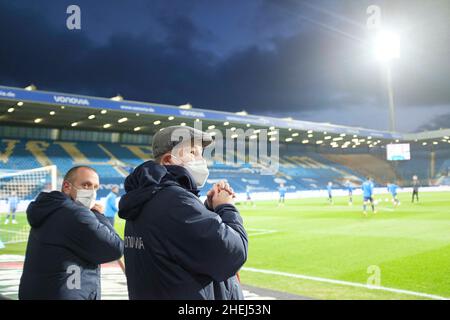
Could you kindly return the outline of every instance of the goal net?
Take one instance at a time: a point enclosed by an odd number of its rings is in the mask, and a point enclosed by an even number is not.
[[[57,170],[55,165],[33,169],[14,171],[0,171],[0,249],[10,244],[24,242],[28,240],[29,226],[25,214],[26,209],[29,203],[36,198],[40,192],[48,192],[56,189],[57,179]],[[15,212],[15,219],[13,220],[13,212]]]

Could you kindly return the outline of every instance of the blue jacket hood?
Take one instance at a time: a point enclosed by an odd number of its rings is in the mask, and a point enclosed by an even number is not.
[[[56,211],[62,207],[70,206],[73,205],[73,201],[70,197],[63,193],[58,191],[53,191],[48,193],[46,192],[41,192],[38,196],[35,201],[31,202],[26,211],[28,221],[31,227],[38,227],[43,224],[45,220],[49,217]]]
[[[199,192],[195,183],[192,177],[184,167],[175,165],[160,165],[151,160],[140,165],[126,178],[124,187],[127,194],[121,197],[119,204],[119,216],[126,220],[133,220],[141,213],[141,209],[147,202],[151,200],[158,191],[168,186],[179,186],[189,191],[198,196]]]

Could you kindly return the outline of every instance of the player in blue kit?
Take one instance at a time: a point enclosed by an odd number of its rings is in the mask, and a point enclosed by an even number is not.
[[[280,183],[280,185],[278,189],[279,193],[279,201],[278,206],[284,206],[285,200],[285,196],[287,189],[284,185],[284,183]]]
[[[393,183],[389,183],[387,186],[388,191],[391,195],[394,206],[398,206],[400,203],[397,197],[397,190],[399,187],[399,186]]]
[[[373,197],[373,192],[374,184],[371,178],[372,177],[367,177],[366,181],[362,184],[363,198],[363,213],[366,217],[367,215],[366,207],[369,202],[371,203],[372,212],[375,214],[376,212]]]
[[[349,180],[347,180],[345,184],[345,187],[348,192],[349,202],[350,207],[352,205],[353,205],[352,195],[353,193],[353,189],[354,189],[352,184],[351,184]]]
[[[256,206],[253,200],[252,201],[251,192],[251,188],[248,184],[246,187],[246,204],[250,204],[249,203],[254,207],[256,207]]]
[[[332,195],[332,185],[333,185],[331,181],[329,183],[328,181],[327,188],[328,196],[328,200],[330,204],[333,204]]]

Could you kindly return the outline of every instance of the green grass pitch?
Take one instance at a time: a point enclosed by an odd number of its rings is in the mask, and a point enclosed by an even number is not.
[[[368,209],[368,217],[362,216],[362,202],[360,196],[354,196],[354,206],[349,206],[346,197],[336,197],[334,205],[329,205],[326,198],[287,200],[285,206],[279,208],[276,201],[257,202],[255,207],[243,204],[237,205],[244,219],[244,223],[249,232],[249,258],[240,274],[241,281],[245,284],[287,292],[318,299],[428,299],[423,294],[427,294],[450,298],[450,193],[421,193],[420,203],[410,204],[410,194],[399,194],[401,205],[395,209],[390,201],[385,202],[386,195],[378,196],[376,200],[382,200],[377,207],[377,214],[372,214]],[[406,290],[418,293],[418,295],[355,286],[351,283],[367,284],[368,278],[374,275],[371,270],[378,270],[380,285],[385,288]],[[7,245],[6,249],[0,250],[0,254],[24,254],[25,243]],[[0,225],[0,229],[16,228],[27,221],[22,213],[19,217],[19,226]],[[117,219],[116,228],[123,235],[124,221]],[[346,281],[344,284],[329,283],[326,279]],[[290,275],[271,275],[271,271],[288,273]],[[268,273],[256,272],[247,268],[270,271]]]

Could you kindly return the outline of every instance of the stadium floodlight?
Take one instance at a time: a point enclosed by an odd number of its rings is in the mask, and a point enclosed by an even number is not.
[[[285,140],[286,142],[290,142],[294,139],[290,138],[286,138]]]
[[[252,125],[248,123],[247,122],[246,127],[250,127]]]
[[[313,136],[313,134],[308,134],[308,138],[312,138]]]
[[[141,129],[141,127],[136,127],[133,129],[136,133],[136,131],[140,131]]]
[[[309,142],[309,140],[306,139],[301,142],[304,144],[310,143]]]
[[[258,130],[254,130],[253,133],[258,134],[260,133],[260,129],[256,129]]]
[[[169,116],[168,119],[170,121],[175,119],[175,117],[173,116]]]
[[[128,118],[124,117],[122,118],[121,118],[116,122],[121,123],[128,121]]]
[[[212,130],[215,129],[215,125],[210,125],[209,127],[208,125],[208,130]]]
[[[152,123],[155,125],[157,125],[161,124],[161,121],[159,120],[157,120]]]
[[[90,120],[95,119],[96,116],[95,115],[91,115],[87,118]]]
[[[180,123],[180,126],[186,126],[186,124],[187,123],[184,122]]]
[[[18,101],[20,102],[17,102],[17,106],[21,107],[21,105],[22,107],[24,103],[22,101]]]
[[[235,127],[231,127],[230,129],[231,131],[235,131],[237,129]]]
[[[276,137],[273,137],[269,138],[269,141],[275,141],[278,139]]]
[[[14,112],[15,109],[12,107],[8,109],[7,112],[10,113]]]
[[[296,137],[299,136],[299,133],[295,132],[297,133],[292,133],[292,137]]]
[[[37,87],[33,84],[28,85],[27,87],[23,88],[28,91],[32,91],[37,89]]]
[[[73,127],[76,127],[78,124],[78,122],[75,122],[71,123],[72,128]]]
[[[395,112],[393,92],[392,84],[391,65],[392,60],[400,58],[400,36],[396,33],[391,31],[385,30],[381,30],[375,35],[374,47],[374,51],[376,59],[386,66],[387,85],[389,101],[389,109],[390,119],[389,125],[391,133],[395,131]]]
[[[257,139],[258,136],[255,134],[253,136],[252,134],[249,138],[250,140]]]
[[[229,124],[229,122],[227,121],[223,123],[224,126],[228,126]]]
[[[192,109],[192,105],[189,103],[185,103],[187,104],[180,105],[179,108],[182,109]]]
[[[49,114],[52,116],[56,114],[56,112],[55,111],[51,111]]]
[[[427,145],[427,142],[423,142],[422,144],[423,146]]]
[[[118,94],[115,96],[110,98],[111,100],[116,101],[122,101],[124,100],[123,96],[122,96],[119,94]]]
[[[309,134],[313,133],[313,130],[308,130],[307,133]]]
[[[385,30],[381,30],[375,35],[374,48],[375,55],[378,60],[382,62],[388,62],[392,60],[400,57],[400,36],[396,33],[391,31]]]
[[[38,123],[42,122],[43,119],[41,118],[36,118],[34,121],[34,123]]]
[[[107,110],[103,109],[102,111],[101,109],[101,114],[106,114],[107,112]]]
[[[245,110],[241,110],[243,111],[236,112],[236,115],[239,115],[244,116],[249,114],[245,111]]]
[[[103,127],[104,128],[106,129],[111,127],[111,124],[107,123],[108,124],[104,124]]]
[[[275,128],[276,127],[273,126],[269,127],[269,130],[275,130]]]

